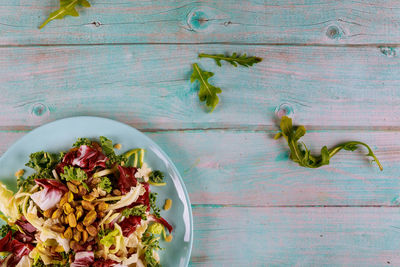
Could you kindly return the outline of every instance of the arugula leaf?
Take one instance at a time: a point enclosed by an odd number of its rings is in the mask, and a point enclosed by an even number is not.
[[[116,163],[121,164],[122,161],[126,162],[126,157],[123,155],[116,155],[116,153],[115,153],[112,141],[106,137],[102,136],[100,136],[100,145],[102,148],[103,152],[107,157],[109,159],[107,162],[108,164],[112,164]]]
[[[122,215],[126,217],[127,218],[131,216],[140,216],[143,220],[147,220],[146,212],[147,208],[147,207],[143,205],[139,205],[134,207],[125,209],[122,211]]]
[[[153,171],[152,171],[149,176],[149,180],[154,183],[156,184],[159,183],[163,183],[164,179],[164,175],[161,171],[157,170]]]
[[[149,202],[150,206],[153,211],[153,214],[158,218],[160,218],[160,210],[161,212],[160,208],[157,207],[156,202],[157,196],[158,194],[154,192],[151,192],[149,195]]]
[[[293,127],[292,123],[292,119],[286,116],[283,116],[280,124],[281,132],[277,133],[274,138],[277,139],[283,136],[287,140],[290,151],[290,159],[297,163],[301,166],[309,168],[318,168],[324,165],[328,165],[332,157],[342,149],[350,151],[356,150],[359,146],[363,146],[367,148],[368,152],[367,156],[371,156],[381,170],[383,170],[382,166],[370,147],[366,144],[362,142],[356,141],[351,141],[347,142],[337,145],[330,149],[325,146],[321,149],[321,156],[313,156],[308,149],[304,143],[300,143],[298,142],[301,137],[305,135],[306,131],[305,127],[301,126]]]
[[[235,67],[239,66],[238,65],[238,64],[245,67],[254,66],[252,65],[262,61],[262,58],[251,56],[253,57],[248,57],[245,53],[239,56],[236,52],[231,55],[216,54],[214,55],[201,53],[197,56],[200,58],[209,58],[214,59],[217,65],[221,67],[222,66],[221,62],[222,60],[228,62]]]
[[[83,145],[85,145],[89,146],[93,143],[92,142],[90,139],[86,138],[78,138],[76,142],[73,145],[73,147],[78,147],[78,148]]]
[[[206,106],[210,108],[210,112],[212,112],[218,104],[219,103],[219,99],[217,95],[218,94],[222,92],[223,91],[219,88],[212,85],[208,82],[208,79],[214,75],[214,73],[205,71],[200,68],[197,63],[193,63],[193,72],[191,76],[191,83],[195,82],[197,79],[200,85],[200,89],[198,95],[201,102],[206,101]]]
[[[108,193],[110,193],[111,192],[113,188],[112,189],[112,184],[109,178],[104,176],[105,177],[100,177],[101,180],[99,184],[98,185],[100,188]]]
[[[85,7],[91,7],[90,3],[86,0],[60,0],[60,8],[57,10],[51,13],[47,19],[40,25],[39,29],[41,29],[49,22],[55,19],[62,19],[67,15],[73,16],[75,17],[79,16],[79,14],[75,8],[78,5]]]

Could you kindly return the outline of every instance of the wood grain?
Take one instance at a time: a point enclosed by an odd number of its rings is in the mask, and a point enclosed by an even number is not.
[[[195,206],[193,210],[195,217],[194,247],[191,259],[191,266],[316,266],[400,266],[400,257],[398,251],[398,242],[400,234],[400,216],[397,208],[271,208],[199,207]]]
[[[308,133],[304,140],[315,153],[324,145],[331,145],[347,140],[359,139],[371,145],[384,167],[384,171],[380,172],[377,166],[366,158],[364,150],[351,153],[345,151],[332,158],[331,165],[317,169],[308,169],[300,167],[288,160],[287,146],[283,143],[272,139],[272,132],[231,131],[210,131],[193,131],[147,132],[146,134],[156,142],[170,156],[182,175],[193,204],[209,204],[243,206],[266,206],[270,207],[293,206],[400,206],[400,181],[398,177],[400,166],[400,140],[398,132],[367,131],[363,132],[345,131],[320,131]],[[0,136],[1,143],[0,152],[4,152],[10,144],[26,132],[7,132],[1,131]]]
[[[315,129],[400,129],[400,92],[398,88],[400,81],[400,63],[396,57],[389,57],[378,48],[322,47],[230,46],[207,45],[199,46],[184,45],[170,46],[149,45],[127,46],[109,46],[48,47],[32,48],[0,48],[0,83],[2,95],[0,99],[0,126],[18,128],[36,126],[52,120],[75,115],[98,115],[129,122],[141,129],[233,128],[240,129],[262,130],[275,129],[275,111],[284,103],[297,122]],[[212,114],[205,112],[203,104],[199,103],[196,86],[189,83],[192,62],[199,62],[203,68],[216,73],[210,81],[223,89],[220,104]],[[225,64],[221,69],[210,59],[197,59],[198,52],[219,53],[234,51],[242,52],[263,57],[264,61],[251,68],[236,68]]]
[[[77,18],[68,17],[64,20],[52,22],[40,32],[37,28],[53,10],[59,8],[56,0],[35,0],[27,1],[3,0],[0,4],[0,45],[55,44],[139,43],[195,43],[210,42],[294,44],[375,44],[400,43],[400,28],[399,24],[400,6],[399,1],[345,1],[323,0],[300,1],[290,0],[227,0],[175,1],[171,0],[157,1],[141,1],[123,0],[113,3],[106,1],[92,1],[92,7],[87,9],[79,9],[81,16]]]

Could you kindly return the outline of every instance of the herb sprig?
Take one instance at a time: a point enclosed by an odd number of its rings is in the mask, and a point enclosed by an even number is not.
[[[41,29],[51,21],[57,19],[62,19],[67,15],[73,16],[76,17],[80,15],[76,9],[77,4],[78,5],[84,7],[91,7],[90,3],[86,0],[60,0],[60,8],[57,10],[51,13],[47,19],[39,26],[39,29]]]
[[[274,138],[278,139],[283,136],[287,141],[290,151],[290,159],[299,164],[300,166],[310,168],[318,168],[324,165],[328,165],[330,163],[330,159],[336,154],[343,149],[349,151],[354,151],[361,146],[363,146],[368,150],[368,154],[365,156],[370,156],[377,164],[381,171],[384,169],[370,147],[366,144],[362,142],[358,141],[351,141],[340,144],[328,149],[327,146],[322,147],[321,151],[321,155],[317,156],[311,155],[310,151],[307,147],[303,142],[299,142],[299,139],[305,135],[306,131],[305,127],[301,126],[293,127],[292,123],[292,119],[286,116],[283,116],[280,124],[281,132],[277,133]]]
[[[221,61],[225,61],[236,67],[239,65],[246,67],[253,66],[253,65],[262,61],[262,58],[253,56],[247,56],[246,53],[240,55],[236,53],[231,54],[233,55],[215,54],[216,55],[202,53],[197,56],[200,58],[210,58],[215,60],[216,64],[220,67],[222,66]]]

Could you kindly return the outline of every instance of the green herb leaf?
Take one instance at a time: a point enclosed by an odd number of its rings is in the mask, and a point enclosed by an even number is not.
[[[158,170],[154,170],[156,171],[152,171],[149,176],[149,180],[152,182],[157,184],[158,183],[163,183],[164,181],[164,174],[160,171]]]
[[[126,162],[126,157],[123,155],[116,155],[115,151],[114,150],[112,141],[106,137],[102,136],[100,136],[100,145],[102,148],[103,152],[107,157],[109,159],[107,162],[107,164],[112,164],[110,165],[117,163],[117,164],[121,164],[122,161]]]
[[[75,168],[71,166],[65,166],[64,169],[64,173],[61,173],[60,176],[61,179],[66,181],[70,181],[75,180],[80,181],[87,191],[90,191],[89,187],[87,185],[84,181],[87,180],[88,177],[86,173],[81,169],[77,167],[78,168]]]
[[[91,7],[90,3],[86,0],[60,0],[60,8],[57,10],[51,13],[44,23],[38,28],[41,29],[49,22],[55,19],[62,19],[67,15],[73,16],[75,17],[79,16],[79,12],[75,9],[77,5],[79,5],[85,7]]]
[[[112,229],[101,229],[101,227],[98,233],[99,240],[100,239],[101,239],[112,231]]]
[[[6,224],[4,225],[2,225],[0,229],[0,237],[2,237],[6,236],[9,231],[12,231],[12,235],[16,230],[17,229],[13,229],[10,225]]]
[[[105,177],[100,177],[101,180],[99,184],[98,185],[100,188],[108,193],[110,193],[111,192],[113,188],[112,189],[112,184],[109,178],[104,176]]]
[[[90,139],[86,138],[78,138],[76,142],[73,145],[73,147],[78,147],[78,148],[83,145],[85,145],[89,146],[93,143],[92,142]]]
[[[146,262],[146,266],[149,267],[161,267],[161,266],[153,256],[153,250],[160,250],[159,242],[158,238],[151,233],[147,231],[143,234],[142,241],[143,245],[145,246],[144,249],[144,257]]]
[[[29,162],[25,164],[28,167],[32,168],[37,172],[50,171],[50,172],[61,159],[63,155],[64,154],[55,154],[42,151],[41,151],[30,154],[29,158],[30,158]]]
[[[301,137],[305,135],[306,131],[304,126],[293,127],[292,123],[292,119],[286,116],[283,116],[280,124],[281,132],[274,136],[276,140],[282,136],[286,138],[290,151],[290,159],[297,163],[301,166],[309,168],[317,168],[330,163],[330,159],[337,153],[342,149],[350,151],[354,151],[361,146],[364,146],[368,151],[367,157],[368,156],[372,157],[377,164],[382,171],[384,169],[370,147],[366,144],[362,142],[356,141],[351,141],[347,142],[337,145],[330,149],[325,146],[321,149],[321,156],[315,156],[311,155],[310,151],[304,143],[300,143],[298,142]]]
[[[147,220],[146,212],[147,208],[147,207],[143,205],[139,205],[134,207],[125,209],[122,211],[122,215],[128,218],[128,217],[133,216],[140,216],[143,220]]]
[[[197,63],[193,63],[193,72],[191,76],[191,81],[192,83],[196,81],[197,79],[198,83],[199,81],[200,87],[198,95],[201,102],[206,101],[206,106],[209,107],[211,112],[215,109],[219,102],[219,99],[217,95],[223,91],[221,89],[212,85],[208,82],[208,79],[214,75],[214,73],[205,71],[200,68]]]
[[[153,192],[151,192],[149,196],[149,200],[150,206],[153,211],[153,214],[157,217],[159,218],[160,216],[160,210],[161,212],[160,208],[157,207],[156,202],[157,197],[157,193]]]
[[[262,58],[251,56],[253,57],[249,57],[245,54],[240,55],[236,53],[231,54],[233,55],[214,54],[216,55],[207,54],[201,53],[203,54],[199,54],[199,58],[209,58],[214,59],[217,65],[221,67],[222,66],[221,61],[225,61],[228,62],[235,67],[239,65],[246,67],[253,66],[253,65],[262,61]]]

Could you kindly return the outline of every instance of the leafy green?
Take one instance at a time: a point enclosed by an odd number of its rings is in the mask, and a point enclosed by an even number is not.
[[[126,157],[123,155],[116,155],[116,153],[115,153],[112,141],[106,137],[102,136],[100,136],[100,145],[102,148],[103,152],[107,157],[109,160],[106,162],[109,164],[115,164],[113,163],[121,164],[122,161],[126,162]]]
[[[292,127],[292,119],[286,116],[283,116],[280,125],[281,131],[275,135],[275,140],[283,136],[287,141],[290,151],[290,159],[297,163],[301,166],[309,168],[317,168],[330,163],[330,159],[337,153],[342,149],[350,151],[354,151],[360,146],[364,146],[368,151],[367,157],[368,156],[372,157],[377,164],[382,171],[384,169],[370,147],[366,144],[362,142],[356,141],[351,141],[347,142],[337,145],[330,149],[329,150],[326,146],[322,147],[320,156],[315,156],[311,155],[310,151],[303,142],[299,143],[299,139],[305,135],[306,131],[305,126]]]
[[[112,245],[116,243],[116,238],[119,234],[120,236],[120,231],[118,229],[114,229],[105,235],[100,241],[100,243],[107,247],[111,247]]]
[[[147,207],[143,205],[139,205],[134,207],[125,209],[122,211],[122,215],[128,218],[128,217],[133,216],[142,216],[140,217],[144,220],[147,220],[146,213]]]
[[[262,58],[251,56],[253,57],[248,57],[245,53],[241,55],[234,53],[232,55],[214,54],[216,55],[207,54],[201,53],[203,54],[199,54],[199,58],[209,58],[214,59],[217,65],[221,67],[222,66],[221,62],[222,60],[228,62],[235,67],[239,65],[246,67],[252,66],[254,64],[258,63],[262,61]]]
[[[41,258],[37,258],[39,259],[37,261],[33,263],[32,267],[46,267],[46,266]]]
[[[209,107],[211,112],[215,109],[219,102],[219,99],[217,95],[223,91],[221,89],[212,85],[208,82],[208,79],[214,75],[214,73],[205,71],[200,68],[197,63],[193,63],[193,72],[191,76],[191,81],[192,83],[196,81],[197,79],[198,83],[199,81],[200,87],[198,95],[201,102],[206,101],[206,106]]]
[[[47,175],[49,172],[51,177],[51,172],[54,167],[59,163],[64,154],[63,153],[55,154],[42,151],[41,151],[30,154],[29,158],[30,158],[29,162],[24,165],[28,167],[29,167],[40,173],[46,173]]]
[[[42,24],[39,28],[40,29],[41,29],[49,22],[55,19],[61,19],[68,15],[76,17],[80,15],[79,14],[77,10],[75,9],[77,5],[85,7],[91,7],[90,3],[86,0],[60,0],[60,8],[57,10],[51,13],[47,19]]]
[[[157,207],[156,202],[157,196],[158,194],[154,192],[151,192],[149,195],[149,200],[150,206],[153,211],[153,213],[158,219],[160,216],[160,210],[161,212],[160,208]]]
[[[85,188],[86,190],[90,191],[89,187],[87,185],[84,181],[88,179],[88,177],[86,173],[81,169],[77,167],[76,168],[71,166],[65,166],[64,169],[64,173],[61,173],[60,176],[61,179],[67,181],[71,181],[73,180],[80,181]]]
[[[157,170],[154,171],[153,170],[149,176],[149,180],[154,183],[163,183],[164,179],[164,175],[161,171]]]
[[[164,230],[164,226],[160,223],[152,223],[149,227],[148,225],[147,231],[153,234],[158,234],[158,235],[162,234]]]
[[[98,235],[99,239],[101,239],[111,232],[113,230],[111,229],[102,229],[100,228],[99,232],[98,230]]]
[[[92,142],[90,139],[86,138],[78,138],[76,142],[73,145],[73,147],[79,147],[83,145],[85,145],[89,146],[93,143]]]
[[[146,262],[146,266],[149,267],[161,267],[160,263],[153,257],[153,250],[160,250],[159,242],[158,238],[154,236],[154,235],[147,231],[143,234],[142,241],[143,245],[144,243],[144,257]]]
[[[110,193],[111,192],[113,188],[112,189],[112,184],[109,178],[105,176],[100,178],[101,180],[99,184],[98,185],[100,188],[108,193]]]
[[[9,231],[12,231],[13,234],[16,230],[11,227],[10,225],[6,224],[4,225],[2,225],[0,229],[0,237],[2,237],[6,236]]]

